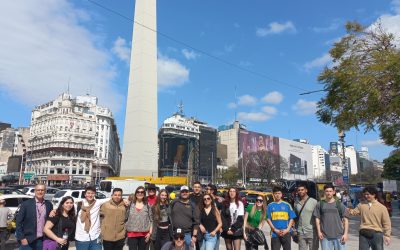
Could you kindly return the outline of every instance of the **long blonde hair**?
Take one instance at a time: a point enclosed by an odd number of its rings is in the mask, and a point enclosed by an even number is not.
[[[266,216],[266,201],[263,196],[259,195],[256,198],[256,200],[260,198],[263,199],[262,209],[261,210],[261,219],[265,218]],[[250,217],[254,216],[254,214],[256,211],[257,207],[256,202],[258,201],[256,201],[252,208],[250,212]]]

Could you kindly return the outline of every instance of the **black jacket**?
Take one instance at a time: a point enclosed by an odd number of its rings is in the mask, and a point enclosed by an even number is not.
[[[15,234],[18,241],[26,238],[30,244],[32,242],[37,238],[37,226],[36,203],[36,199],[34,198],[25,201],[21,203],[19,211],[16,217],[16,232]],[[45,220],[47,220],[49,213],[53,210],[53,206],[50,202],[45,200],[46,211]]]

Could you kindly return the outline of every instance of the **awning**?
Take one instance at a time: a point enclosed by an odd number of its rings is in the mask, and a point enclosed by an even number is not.
[[[69,175],[65,174],[58,174],[56,175],[48,175],[47,178],[48,181],[69,181]]]

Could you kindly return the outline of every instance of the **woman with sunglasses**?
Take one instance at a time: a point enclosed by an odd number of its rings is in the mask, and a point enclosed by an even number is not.
[[[200,244],[200,250],[214,250],[215,246],[217,242],[217,234],[222,226],[222,223],[220,214],[214,203],[210,194],[205,194],[203,197],[203,202],[199,204],[200,212],[200,229],[203,234],[203,240]]]
[[[249,241],[249,235],[255,232],[253,231],[256,230],[261,230],[265,223],[266,215],[266,204],[264,197],[260,195],[259,194],[256,198],[255,204],[253,205],[249,205],[246,209],[246,211],[244,219],[244,227],[243,225],[244,231],[244,238],[245,242],[246,250],[249,250],[258,249],[258,245],[254,244],[254,242]],[[267,241],[265,241],[265,249],[268,249]]]
[[[223,229],[222,236],[224,238],[227,250],[240,250],[241,244],[241,240],[243,237],[243,225],[244,207],[243,203],[240,198],[239,193],[237,189],[232,186],[229,190],[223,203],[223,208],[221,212],[221,216],[223,225]]]
[[[152,231],[153,219],[152,209],[147,202],[145,189],[143,186],[139,186],[136,190],[134,194],[129,197],[130,202],[131,201],[127,214],[127,218],[126,227],[127,231],[128,243],[129,250],[139,250],[146,249],[146,246],[150,239]]]
[[[163,245],[167,242],[171,240],[169,232],[170,221],[169,220],[168,214],[169,200],[169,196],[167,190],[163,189],[161,189],[157,197],[156,203],[153,207],[154,216],[155,234],[155,250],[160,250]]]
[[[76,223],[75,225],[76,218],[74,206],[74,201],[72,197],[66,195],[61,201],[54,217],[49,217],[44,227],[45,239],[44,237],[43,248],[45,250],[57,250],[55,249],[67,250],[69,246],[69,240],[74,240],[75,229]]]

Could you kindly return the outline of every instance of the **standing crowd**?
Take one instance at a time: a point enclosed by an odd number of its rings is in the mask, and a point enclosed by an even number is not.
[[[85,199],[75,205],[72,197],[64,197],[55,211],[49,201],[43,200],[46,188],[42,183],[35,186],[35,198],[23,202],[16,217],[16,237],[22,250],[67,250],[70,242],[75,241],[76,250],[122,250],[126,243],[130,250],[152,250],[191,249],[218,250],[223,240],[227,250],[239,250],[244,239],[246,250],[253,250],[261,247],[267,250],[269,246],[262,229],[267,222],[271,230],[271,238],[270,245],[272,250],[291,250],[292,241],[298,243],[299,250],[317,250],[321,244],[322,250],[339,250],[346,249],[349,225],[348,220],[350,215],[361,216],[361,223],[359,233],[359,250],[367,249],[380,250],[390,243],[391,227],[389,216],[385,207],[376,201],[377,191],[374,187],[367,187],[362,191],[366,200],[353,209],[348,208],[335,197],[335,187],[329,184],[324,185],[325,199],[318,201],[308,196],[307,186],[301,183],[297,188],[297,199],[293,206],[282,200],[283,190],[277,186],[273,188],[274,201],[268,204],[263,195],[257,196],[254,204],[245,207],[236,188],[230,187],[225,197],[218,197],[216,185],[209,184],[203,193],[200,182],[194,182],[191,194],[187,186],[181,186],[179,197],[170,201],[169,193],[164,189],[157,191],[156,186],[150,183],[146,188],[141,186],[127,199],[123,199],[123,189],[115,188],[110,199],[95,200],[96,188],[90,187],[85,188]],[[4,216],[2,204],[0,199],[0,230],[4,225]]]

